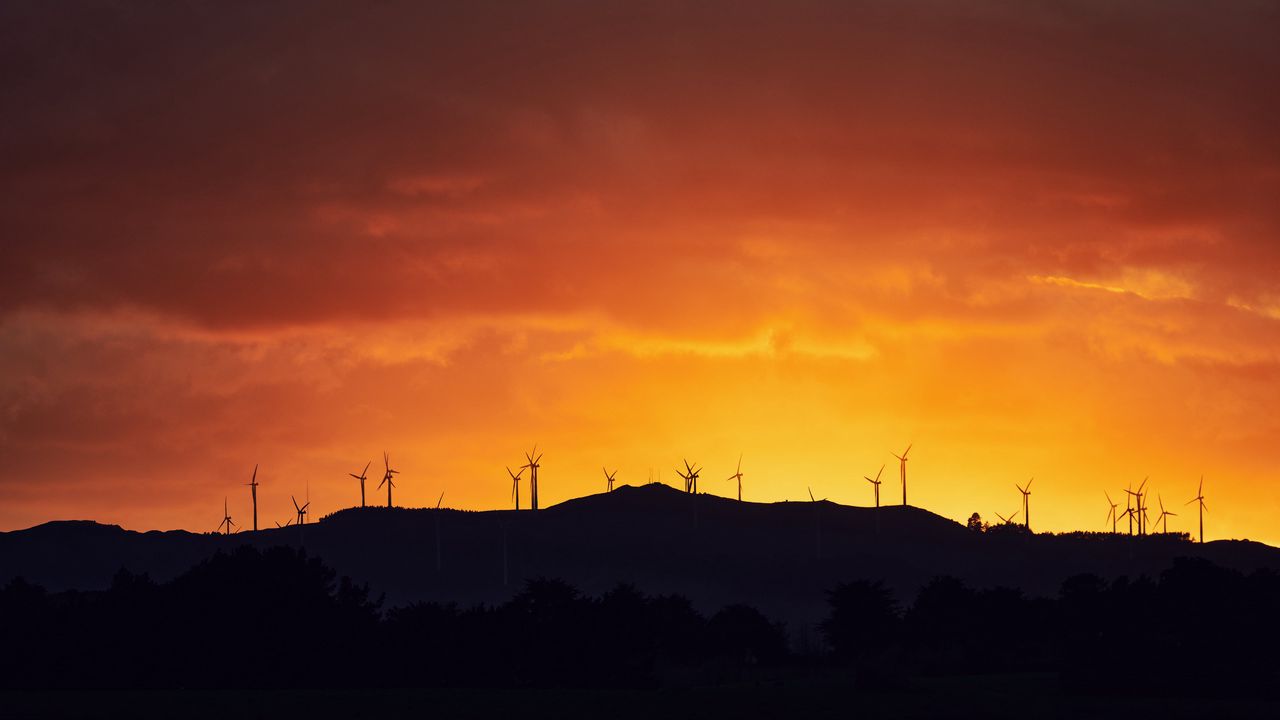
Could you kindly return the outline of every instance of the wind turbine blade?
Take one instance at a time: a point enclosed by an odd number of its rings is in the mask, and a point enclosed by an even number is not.
[[[741,463],[743,456],[740,452],[740,457],[738,462],[737,464],[736,473],[740,474],[741,468]]]
[[[258,469],[258,465],[256,463],[255,466],[253,473],[252,480],[251,478],[251,483],[256,482],[256,473]]]
[[[880,478],[882,473],[886,466],[886,465],[882,464],[882,468],[878,471],[876,478],[878,482]]]
[[[807,488],[808,492],[811,502],[816,502],[810,488]]]
[[[364,470],[362,470],[361,476],[364,476],[367,472],[367,471],[371,464],[370,460],[369,463],[368,461]]]
[[[913,444],[909,444],[907,448],[904,452],[902,457],[905,460],[909,454],[909,453],[913,446]]]
[[[296,510],[300,511],[300,509],[296,501],[296,497],[295,499],[294,496],[291,496],[291,499],[294,505]]]
[[[442,491],[439,497],[436,505],[436,509],[439,509],[444,495],[444,491]]]

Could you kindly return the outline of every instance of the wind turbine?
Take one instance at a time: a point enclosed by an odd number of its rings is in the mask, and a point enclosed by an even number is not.
[[[900,456],[895,453],[890,453],[900,461],[900,481],[902,489],[902,504],[905,508],[907,504],[907,479],[906,466],[909,452],[912,447],[910,443],[905,451]]]
[[[227,500],[224,496],[224,518],[215,531],[215,533],[220,532],[225,527],[227,536],[228,535],[232,534],[232,528],[234,524],[228,510],[227,504]]]
[[[523,472],[523,466],[518,473],[513,473],[509,467],[505,467],[512,480],[512,497],[515,502],[515,508],[518,512],[520,508],[519,501],[519,485],[520,477]]]
[[[1203,485],[1204,479],[1202,475],[1197,492],[1197,496],[1186,503],[1188,505],[1194,502],[1198,502],[1199,518],[1199,538],[1202,545],[1204,541],[1203,530],[1203,515],[1207,510],[1203,493]]]
[[[701,469],[695,465],[691,466],[686,458],[684,462],[686,469],[685,473],[680,472],[677,467],[677,474],[681,476],[685,481],[685,489],[687,493],[697,494],[697,482]]]
[[[1133,534],[1133,526],[1134,514],[1132,508],[1133,496],[1132,485],[1131,481],[1124,491],[1126,494],[1126,511],[1121,515],[1127,517],[1129,528],[1128,533],[1131,537]]]
[[[539,464],[542,454],[537,453],[536,443],[532,451],[526,454],[527,464],[521,468],[527,468],[531,469],[530,484],[531,508],[535,512],[538,508],[538,474]]]
[[[879,470],[875,479],[865,476],[863,478],[873,485],[874,493],[875,506],[878,510],[880,506],[880,486],[882,482],[880,478],[885,467],[883,464],[881,470]]]
[[[1015,487],[1022,493],[1023,499],[1024,526],[1029,530],[1029,498],[1031,485],[1034,480],[1034,477],[1032,477],[1025,488],[1015,483]]]
[[[283,525],[277,521],[275,523],[277,528],[282,528],[290,526],[292,523],[294,518],[289,518]]]
[[[1018,511],[1016,511],[1007,518],[996,511],[995,515],[1006,525],[1012,524],[1018,513]]]
[[[359,475],[352,473],[348,473],[351,477],[359,481],[360,485],[361,499],[361,506],[362,508],[366,507],[365,492],[365,482],[367,478],[367,471],[372,462],[370,460]]]
[[[1157,519],[1156,523],[1159,524],[1163,521],[1163,533],[1167,535],[1167,518],[1170,516],[1176,516],[1177,514],[1166,510],[1163,506],[1162,499],[1158,494],[1158,503],[1161,511]]]
[[[297,524],[300,526],[305,524],[305,517],[308,512],[309,501],[301,506],[298,505],[295,498],[291,495],[291,499],[295,507],[297,515]]]
[[[1129,534],[1133,535],[1133,520],[1137,518],[1139,535],[1142,535],[1144,526],[1142,512],[1144,509],[1142,505],[1142,490],[1149,478],[1145,478],[1136,491],[1132,490],[1132,484],[1125,490],[1130,500],[1134,502],[1136,508],[1127,502],[1126,514],[1129,515],[1129,521],[1130,527]]]
[[[256,481],[256,474],[258,467],[256,463],[250,483],[245,484],[251,488],[251,493],[253,508],[253,529],[256,533],[258,529],[257,514],[257,506],[256,491],[258,484]]]
[[[743,474],[741,471],[741,464],[742,456],[740,453],[740,456],[735,474],[730,476],[727,480],[737,480],[737,498],[740,503],[742,500],[742,482]]]
[[[389,463],[389,455],[384,451],[384,461],[385,471],[383,479],[377,489],[381,489],[383,485],[386,485],[388,494],[387,507],[389,508],[393,507],[392,502],[392,489],[394,486],[394,482],[392,478],[393,474],[398,474],[398,470],[390,468]]]
[[[1104,491],[1104,495],[1105,495],[1109,504],[1110,508],[1108,515],[1104,523],[1105,524],[1106,520],[1110,520],[1112,524],[1112,531],[1115,535],[1118,518],[1117,511],[1118,504],[1113,501],[1109,496],[1109,494]]]
[[[615,481],[617,470],[610,474],[606,469],[602,467],[606,480],[607,484],[607,492],[612,492]]]
[[[1137,510],[1139,522],[1139,531],[1141,536],[1146,534],[1149,517],[1147,513],[1148,506],[1146,503],[1148,494],[1141,492],[1147,481],[1145,477],[1143,482],[1139,487]]]

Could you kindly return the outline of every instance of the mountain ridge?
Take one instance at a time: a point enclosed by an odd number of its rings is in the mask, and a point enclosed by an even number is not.
[[[588,593],[600,593],[623,581],[649,593],[682,593],[704,610],[743,601],[791,623],[810,625],[822,617],[826,590],[843,581],[860,578],[883,580],[903,601],[936,575],[953,575],[975,586],[1009,586],[1033,595],[1051,595],[1065,577],[1090,571],[1105,578],[1157,574],[1179,556],[1199,556],[1245,572],[1261,567],[1280,569],[1280,549],[1250,541],[1216,541],[1200,545],[1175,535],[1128,536],[1097,533],[1037,535],[1004,526],[982,534],[921,508],[897,506],[874,508],[843,506],[829,501],[753,503],[704,494],[692,495],[655,483],[577,498],[537,511],[365,507],[341,509],[311,524],[222,536],[181,530],[140,532],[88,521],[54,521],[23,530],[0,533],[0,584],[18,575],[52,590],[106,588],[120,567],[165,581],[218,551],[246,544],[262,548],[278,545],[301,546],[353,580],[367,584],[391,606],[417,601],[492,603],[504,601],[529,577],[559,577]]]

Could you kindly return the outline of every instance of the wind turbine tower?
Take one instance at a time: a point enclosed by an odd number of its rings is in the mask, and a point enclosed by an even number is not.
[[[883,464],[882,467],[878,472],[874,480],[867,476],[863,478],[873,485],[874,491],[874,496],[875,508],[880,508],[880,486],[882,482],[880,478],[885,467]]]
[[[913,445],[909,444],[906,450],[900,455],[891,452],[900,462],[900,481],[902,489],[902,504],[905,508],[907,504],[907,462],[909,452]]]
[[[1162,499],[1158,494],[1158,503],[1161,511],[1157,519],[1157,524],[1163,523],[1162,533],[1166,534],[1168,533],[1167,524],[1167,518],[1170,516],[1176,516],[1177,514],[1166,510],[1163,505]]]
[[[253,529],[256,533],[258,529],[257,512],[257,505],[256,490],[259,484],[256,481],[256,474],[258,467],[256,463],[251,480],[251,482],[247,484],[251,489],[251,493],[253,509]]]
[[[687,470],[683,474],[677,467],[677,474],[681,476],[685,481],[685,489],[687,493],[697,494],[697,482],[701,469],[695,465],[691,466],[686,459],[683,461]]]
[[[527,463],[523,468],[529,468],[531,472],[530,481],[530,487],[531,509],[536,512],[538,508],[538,471],[542,454],[537,453],[536,443],[532,452],[526,453]]]
[[[224,496],[224,517],[222,521],[215,532],[222,531],[225,526],[225,534],[228,535],[232,534],[232,528],[234,524],[228,510],[227,500]]]
[[[1203,523],[1203,515],[1207,510],[1203,493],[1203,485],[1204,479],[1202,475],[1197,492],[1197,496],[1186,503],[1188,505],[1194,502],[1198,502],[1199,528],[1199,539],[1200,543],[1204,544]]]
[[[301,526],[305,524],[305,518],[308,512],[309,505],[309,501],[308,501],[300,507],[295,498],[291,495],[291,499],[295,507],[297,515],[297,525]]]
[[[742,456],[740,453],[740,456],[735,474],[730,476],[727,480],[737,480],[737,499],[740,503],[742,500],[742,482],[743,474],[741,471],[741,464]]]
[[[392,488],[395,487],[392,477],[394,474],[398,474],[398,470],[390,468],[389,463],[389,455],[384,451],[384,462],[385,470],[383,479],[377,489],[381,489],[383,485],[387,486],[388,499],[387,500],[387,508],[393,507],[392,502]]]
[[[1023,506],[1022,510],[1024,517],[1024,525],[1029,531],[1029,498],[1031,485],[1034,480],[1033,476],[1029,481],[1025,488],[1019,485],[1015,484],[1015,486],[1023,496]]]
[[[1112,533],[1115,534],[1117,529],[1118,516],[1117,511],[1118,504],[1113,501],[1109,496],[1109,494],[1104,491],[1104,495],[1106,498],[1110,508],[1106,520],[1104,520],[1104,524],[1108,519],[1112,525]]]
[[[524,470],[523,466],[518,473],[513,473],[509,467],[505,467],[512,481],[512,498],[515,503],[515,510],[520,510],[519,495],[519,488],[520,478]]]
[[[367,477],[367,471],[372,462],[370,460],[359,475],[352,473],[348,473],[351,477],[359,481],[360,485],[361,501],[361,508],[366,507],[365,484]]]

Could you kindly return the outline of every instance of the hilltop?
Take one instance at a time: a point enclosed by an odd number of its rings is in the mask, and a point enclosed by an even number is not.
[[[1134,537],[1105,534],[1040,535],[972,532],[960,524],[916,507],[890,506],[876,509],[821,502],[743,503],[712,495],[689,495],[658,483],[574,499],[539,511],[471,511],[369,507],[342,510],[305,526],[219,536],[178,531],[141,533],[85,521],[59,521],[0,535],[0,584],[18,575],[52,590],[105,588],[120,567],[168,580],[210,554],[245,544],[263,548],[280,545],[302,546],[344,575],[367,584],[391,606],[418,600],[495,603],[507,599],[528,577],[559,577],[591,594],[627,581],[651,593],[679,592],[706,609],[743,601],[799,627],[809,626],[823,616],[824,591],[838,582],[856,578],[883,579],[904,601],[934,575],[954,575],[975,586],[1009,586],[1034,595],[1054,595],[1064,577],[1089,571],[1103,577],[1157,575],[1179,556],[1203,556],[1222,566],[1248,571],[1260,567],[1280,568],[1280,549],[1245,541],[1217,541],[1200,545],[1175,536]]]

